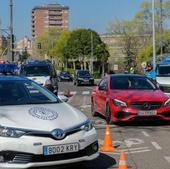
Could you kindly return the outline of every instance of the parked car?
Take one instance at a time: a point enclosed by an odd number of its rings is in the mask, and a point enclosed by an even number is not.
[[[65,71],[61,71],[58,75],[59,82],[60,81],[73,81],[73,78],[69,72]]]
[[[51,91],[55,93],[57,96],[58,92],[58,79],[57,74],[54,67],[50,62],[46,61],[35,60],[31,60],[25,63],[26,64],[21,65],[19,72],[19,75],[24,76],[32,80],[33,80],[39,84],[46,87]]]
[[[4,169],[7,168],[15,168],[15,169],[55,165],[79,162],[95,159],[99,155],[98,150],[98,141],[96,131],[90,119],[87,118],[83,113],[64,102],[63,102],[55,95],[42,86],[29,79],[23,77],[7,76],[0,76],[0,153],[0,168]]]
[[[88,70],[77,70],[74,77],[74,85],[78,85],[76,86],[83,84],[87,84],[94,85],[94,78],[93,78]]]
[[[91,95],[92,115],[94,116],[99,113],[106,117],[107,123],[125,121],[138,120],[142,120],[146,119],[149,120],[154,119],[152,120],[158,119],[170,121],[170,101],[169,97],[162,92],[157,85],[157,84],[152,81],[148,78],[142,75],[128,74],[115,74],[113,75],[109,75],[103,78],[100,82],[97,87],[94,88]]]

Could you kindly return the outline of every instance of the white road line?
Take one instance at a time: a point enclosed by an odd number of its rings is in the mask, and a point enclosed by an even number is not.
[[[151,136],[145,131],[142,131],[142,134],[147,137]]]
[[[77,93],[77,91],[72,91],[70,92],[72,95],[76,95]]]
[[[154,147],[158,150],[161,150],[162,149],[159,144],[155,142],[151,142]]]
[[[65,93],[63,92],[58,92],[59,95],[63,95]]]
[[[90,108],[92,106],[90,105],[83,105],[79,107],[83,108]]]
[[[83,90],[82,95],[89,95],[90,93],[90,91],[84,91]]]
[[[149,147],[140,147],[138,148],[134,148],[126,149],[122,149],[125,151],[129,151],[142,150],[147,149],[148,151]]]
[[[170,163],[170,156],[164,156],[165,160],[167,160],[168,163]]]
[[[125,152],[125,154],[131,154],[142,153],[152,151],[149,149],[147,150],[133,151],[129,152]],[[120,155],[120,151],[119,153],[116,149],[115,152],[102,152],[102,153],[107,154],[111,154],[114,155],[112,154],[116,155]],[[123,150],[123,149],[122,148],[122,150]]]

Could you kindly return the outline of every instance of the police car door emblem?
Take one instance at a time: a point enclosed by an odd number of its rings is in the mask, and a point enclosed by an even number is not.
[[[43,107],[34,107],[32,108],[28,110],[30,111],[28,111],[30,115],[36,118],[44,120],[53,120],[57,118],[58,117],[58,113],[50,109]]]

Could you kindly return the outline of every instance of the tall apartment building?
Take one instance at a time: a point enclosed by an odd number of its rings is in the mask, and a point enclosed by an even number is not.
[[[67,6],[63,6],[59,4],[55,3],[57,4],[50,4],[42,6],[37,6],[32,9],[32,35],[33,39],[40,35],[40,34],[44,32],[50,28],[54,27],[58,27],[64,30],[68,30],[69,26],[69,7]]]

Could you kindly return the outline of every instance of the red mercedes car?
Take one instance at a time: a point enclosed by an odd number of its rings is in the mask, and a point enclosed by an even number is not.
[[[158,85],[148,78],[142,75],[128,74],[116,74],[112,75],[109,75],[103,78],[99,83],[93,90],[91,96],[91,107],[92,115],[94,116],[99,113],[105,116],[108,123],[113,122],[129,121],[134,120],[153,119],[170,120],[170,98],[166,95],[160,90]]]

